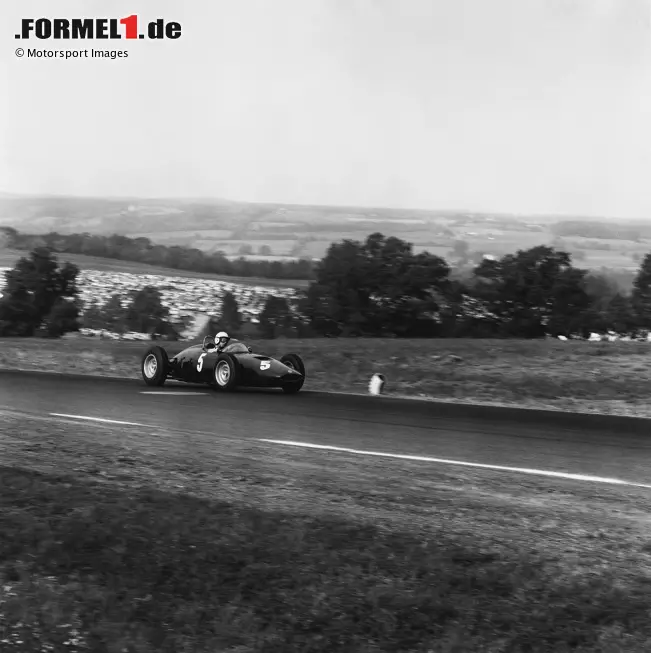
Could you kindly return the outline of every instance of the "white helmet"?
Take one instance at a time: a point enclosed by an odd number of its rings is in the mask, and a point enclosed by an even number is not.
[[[230,339],[230,337],[225,331],[221,331],[215,335],[215,342],[220,348],[226,346]]]

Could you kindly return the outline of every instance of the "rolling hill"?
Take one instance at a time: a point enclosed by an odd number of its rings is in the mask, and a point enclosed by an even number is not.
[[[242,254],[267,258],[322,257],[331,242],[345,238],[362,239],[375,230],[413,242],[415,251],[426,250],[448,258],[456,240],[464,240],[471,252],[499,255],[542,244],[555,244],[577,254],[578,263],[587,267],[636,268],[636,258],[651,250],[651,224],[647,222],[628,222],[580,217],[524,216],[456,211],[246,203],[221,199],[109,198],[54,196],[24,196],[0,193],[0,226],[11,226],[25,233],[41,234],[54,231],[62,234],[83,233],[145,237],[158,244],[194,247],[208,253],[220,251],[230,257]],[[573,225],[570,231],[558,227],[559,223]],[[631,236],[632,231],[638,231],[639,238]]]

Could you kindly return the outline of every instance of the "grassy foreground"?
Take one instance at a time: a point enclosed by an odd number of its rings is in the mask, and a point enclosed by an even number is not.
[[[651,344],[643,342],[616,342],[493,340],[453,339],[411,340],[385,339],[281,339],[275,340],[248,341],[255,349],[277,357],[288,351],[297,351],[305,359],[308,377],[306,389],[366,393],[371,375],[379,371],[387,376],[387,394],[461,402],[473,402],[645,416],[651,416]],[[90,337],[57,341],[30,339],[0,339],[0,367],[19,367],[25,369],[46,369],[66,372],[117,375],[140,379],[140,359],[149,343],[106,341]],[[170,353],[175,353],[189,343],[163,343]]]
[[[641,653],[651,651],[651,548],[649,544],[651,496],[642,490],[538,479],[410,462],[359,458],[352,455],[277,448],[262,443],[171,430],[91,425],[32,417],[6,411],[0,413],[0,650],[9,652],[72,651],[151,653],[433,652],[514,653]]]

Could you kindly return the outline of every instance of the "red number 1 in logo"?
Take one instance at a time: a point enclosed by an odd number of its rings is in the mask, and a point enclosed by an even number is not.
[[[126,29],[126,39],[134,39],[138,38],[137,29],[137,15],[130,15],[130,16],[120,19],[119,23],[125,25]]]

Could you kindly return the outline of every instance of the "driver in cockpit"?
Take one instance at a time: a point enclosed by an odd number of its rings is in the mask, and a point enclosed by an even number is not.
[[[239,340],[230,337],[226,331],[219,331],[214,338],[214,342],[209,341],[210,336],[206,336],[204,340],[204,350],[212,352],[221,353],[227,345],[240,342]],[[252,352],[252,348],[243,344],[243,346],[250,352]]]
[[[224,331],[221,331],[216,335],[214,340],[217,348],[217,352],[220,353],[227,345],[231,340],[230,336]]]

